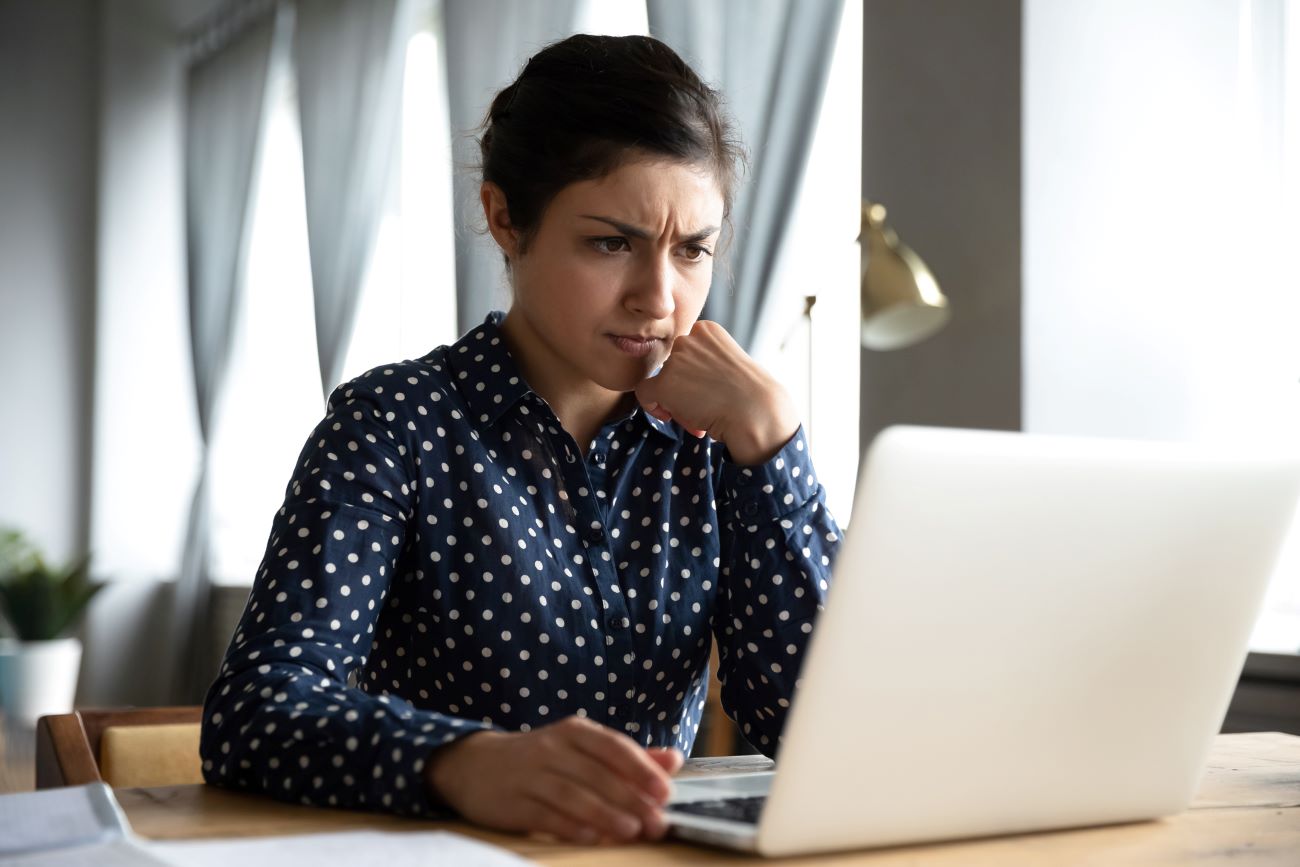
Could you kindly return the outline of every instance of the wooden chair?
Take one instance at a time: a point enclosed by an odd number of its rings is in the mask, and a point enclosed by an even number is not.
[[[41,717],[36,732],[36,787],[40,789],[103,782],[115,787],[176,785],[202,782],[198,745],[202,709],[198,706],[83,710]]]
[[[36,787],[40,789],[103,781],[114,787],[139,787],[203,783],[198,749],[201,706],[169,707],[117,709],[87,709],[39,718],[36,735]],[[736,751],[737,730],[721,709],[715,647],[704,734],[695,755],[730,755]]]

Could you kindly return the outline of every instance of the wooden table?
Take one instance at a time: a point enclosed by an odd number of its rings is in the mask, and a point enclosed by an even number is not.
[[[153,840],[280,835],[363,829],[400,831],[449,830],[498,845],[545,865],[557,867],[595,867],[612,863],[632,865],[740,864],[893,865],[963,865],[1131,865],[1240,864],[1294,867],[1300,863],[1300,737],[1274,733],[1218,735],[1203,783],[1189,810],[1166,819],[1115,826],[950,843],[764,861],[751,857],[677,843],[645,844],[598,848],[558,844],[482,830],[459,822],[425,822],[372,813],[304,807],[201,785],[117,790],[117,796],[137,833]],[[728,765],[728,760],[692,759],[682,775],[717,773]],[[767,763],[760,757],[738,757],[729,764],[759,768]]]

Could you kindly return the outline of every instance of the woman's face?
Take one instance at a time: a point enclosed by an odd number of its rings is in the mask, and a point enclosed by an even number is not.
[[[628,162],[604,178],[574,183],[561,190],[544,211],[539,228],[521,255],[504,215],[488,201],[500,197],[500,190],[485,184],[484,200],[491,230],[510,258],[515,299],[504,328],[532,384],[550,400],[596,387],[613,392],[628,392],[664,362],[675,338],[689,331],[701,312],[711,282],[714,253],[723,217],[723,197],[711,173],[679,163],[645,159]]]

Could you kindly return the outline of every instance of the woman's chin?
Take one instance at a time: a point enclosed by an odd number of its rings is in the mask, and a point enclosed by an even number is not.
[[[653,355],[641,358],[625,357],[604,360],[600,363],[593,363],[589,371],[592,381],[609,391],[626,392],[634,390],[636,386],[649,377],[658,369],[662,362]]]
[[[634,368],[623,370],[609,370],[601,371],[601,375],[595,381],[602,387],[610,391],[624,393],[634,391],[636,387],[653,373],[657,366],[641,365]]]
[[[635,378],[616,378],[607,376],[597,382],[601,387],[611,392],[624,393],[628,393],[633,392],[639,383],[644,381],[645,377]]]

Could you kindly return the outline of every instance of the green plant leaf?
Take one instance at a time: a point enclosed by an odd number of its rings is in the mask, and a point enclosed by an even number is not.
[[[36,549],[17,531],[7,530],[0,533],[0,613],[24,642],[58,638],[73,627],[103,585],[91,582],[88,576],[89,556],[84,557],[68,568],[60,570],[49,567]]]

